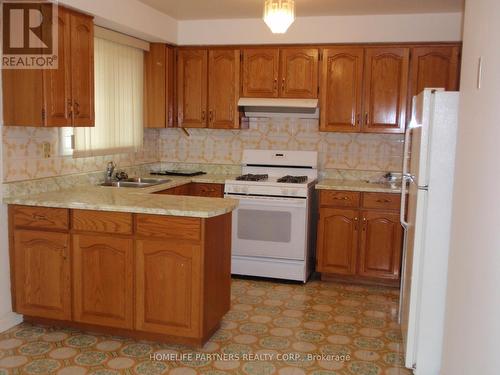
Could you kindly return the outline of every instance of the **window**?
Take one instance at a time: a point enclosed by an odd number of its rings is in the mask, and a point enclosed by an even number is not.
[[[74,129],[74,157],[81,157],[105,155],[137,151],[143,144],[143,50],[96,37],[94,41],[95,98],[95,127]]]

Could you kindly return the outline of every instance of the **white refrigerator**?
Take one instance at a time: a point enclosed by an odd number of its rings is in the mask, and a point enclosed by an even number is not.
[[[448,260],[452,211],[452,202],[459,96],[459,92],[445,92],[441,89],[427,89],[414,98],[412,120],[406,132],[405,141],[402,202],[401,207],[401,222],[405,230],[405,234],[400,306],[400,319],[406,355],[406,367],[413,368],[416,375],[438,375],[440,371],[444,323]]]

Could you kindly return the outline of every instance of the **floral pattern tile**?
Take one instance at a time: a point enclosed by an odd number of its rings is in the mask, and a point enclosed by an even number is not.
[[[306,284],[284,283],[256,280],[232,279],[232,307],[223,320],[221,327],[203,348],[193,349],[180,345],[172,345],[83,332],[77,330],[22,324],[0,335],[0,375],[13,374],[105,375],[112,374],[129,374],[152,375],[162,374],[183,375],[199,374],[210,375],[236,374],[247,375],[300,375],[304,374],[325,375],[410,375],[410,371],[403,368],[402,338],[396,319],[399,293],[397,289],[312,281]]]

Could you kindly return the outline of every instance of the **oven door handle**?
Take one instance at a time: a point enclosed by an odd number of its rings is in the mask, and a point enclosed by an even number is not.
[[[264,197],[260,197],[240,195],[225,194],[224,197],[238,200],[240,203],[239,207],[246,206],[252,206],[275,207],[290,207],[307,208],[307,199],[301,198],[286,198]]]

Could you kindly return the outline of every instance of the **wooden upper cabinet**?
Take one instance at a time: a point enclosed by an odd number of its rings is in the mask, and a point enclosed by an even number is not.
[[[405,128],[406,118],[407,95],[409,63],[409,48],[374,47],[365,49],[364,96],[364,113],[363,132],[403,133]]]
[[[319,54],[318,49],[310,48],[311,49],[299,48],[285,48],[280,50],[280,87],[279,96],[285,98],[318,98],[318,62]]]
[[[70,35],[71,41],[71,92],[73,103],[73,126],[80,127],[85,127],[94,126],[95,122],[94,115],[94,53],[93,20],[91,17],[75,12],[70,12],[70,23],[71,31]]]
[[[321,90],[320,101],[320,131],[359,132],[361,128],[362,95],[363,83],[363,62],[364,52],[363,48],[333,48],[323,50],[320,83]]]
[[[35,316],[53,319],[71,320],[71,301],[69,241],[69,235],[65,233],[47,232],[31,230],[15,230],[13,235],[15,275],[16,312],[30,316]]]
[[[133,328],[133,240],[131,239],[92,234],[74,234],[73,239],[73,291],[74,321],[123,328]]]
[[[226,49],[214,49],[209,51],[208,76],[209,83],[208,106],[209,120],[208,127],[219,129],[228,129],[239,128],[239,118],[238,105],[240,81],[240,50]]]
[[[167,88],[166,84],[167,66],[167,46],[162,43],[150,43],[150,50],[144,53],[144,126],[148,128],[165,128],[167,123],[166,106],[166,102]]]
[[[348,275],[354,275],[356,272],[356,260],[358,241],[358,211],[342,209],[325,208],[321,210],[318,232],[318,265],[317,270],[321,272],[334,273]]]
[[[258,48],[254,49],[243,49],[243,78],[242,97],[258,97],[271,98],[279,96],[278,80],[279,80],[279,48]]]
[[[174,126],[174,105],[175,65],[175,49],[162,43],[151,43],[149,51],[145,52],[144,57],[144,126],[147,128],[162,128]]]
[[[63,8],[59,8],[58,13],[58,69],[47,69],[43,70],[43,80],[45,104],[45,124],[48,126],[68,126],[72,124],[72,111],[71,74],[71,40],[70,13]]]
[[[411,91],[411,96],[418,94],[426,88],[443,88],[449,91],[454,91],[458,90],[458,85],[459,79],[458,75],[459,71],[459,62],[460,46],[430,46],[428,47],[420,47],[412,48],[411,55],[411,79],[410,83]]]
[[[206,49],[182,49],[178,51],[177,78],[178,119],[178,124],[180,127],[193,128],[202,128],[207,127],[208,118],[207,109],[207,93],[208,79],[207,75],[208,67],[208,54]]]
[[[9,126],[94,126],[94,52],[93,21],[92,17],[58,7],[58,68],[38,70],[24,69],[3,70],[3,107],[4,125]],[[43,29],[42,34],[52,30]]]
[[[199,303],[201,294],[201,249],[199,244],[183,241],[164,239],[160,240],[136,240],[136,284],[135,288],[136,296],[136,329],[147,332],[161,333],[169,335],[180,335],[188,337],[195,337],[199,335],[200,325],[200,307]]]
[[[400,274],[403,230],[400,224],[399,215],[396,213],[388,213],[372,211],[365,211],[362,213],[363,219],[363,226],[361,236],[360,256],[359,263],[359,274],[363,276],[387,279],[399,279]]]

